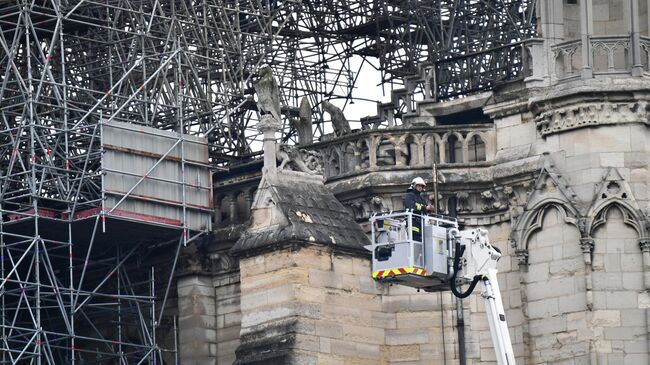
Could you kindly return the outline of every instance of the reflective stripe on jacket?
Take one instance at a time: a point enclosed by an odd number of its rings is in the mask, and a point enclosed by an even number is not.
[[[426,206],[428,205],[428,201],[418,192],[414,189],[409,188],[406,195],[404,199],[404,203],[405,209],[413,210],[417,214],[426,214]],[[412,232],[416,233],[420,233],[421,220],[418,216],[414,216],[412,222]]]

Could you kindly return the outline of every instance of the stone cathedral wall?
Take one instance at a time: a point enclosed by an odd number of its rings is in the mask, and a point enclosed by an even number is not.
[[[512,108],[512,103],[494,104],[484,108],[493,121],[480,127],[487,143],[487,161],[441,163],[441,209],[447,213],[453,203],[464,225],[488,228],[491,241],[505,253],[499,264],[499,279],[517,361],[522,364],[648,364],[648,326],[650,249],[647,239],[649,133],[643,83],[623,85],[616,81],[527,98],[535,102],[525,108]],[[311,248],[298,252],[280,251],[238,261],[223,251],[207,252],[216,271],[228,269],[211,277],[215,319],[212,357],[220,364],[233,364],[245,338],[265,335],[265,323],[300,318],[294,325],[296,351],[290,356],[303,356],[318,364],[414,364],[439,363],[458,364],[457,305],[449,293],[421,293],[409,288],[376,284],[370,277],[369,260]],[[429,169],[417,159],[406,158],[404,169],[365,166],[353,173],[338,169],[339,176],[331,176],[330,187],[357,218],[377,209],[400,209],[402,189],[415,174],[431,177]],[[464,301],[465,347],[468,364],[496,364],[482,299],[477,294]],[[594,95],[608,87],[617,100],[610,102],[593,101]],[[368,180],[378,184],[373,192],[362,191]],[[231,227],[227,214],[222,216],[225,227]],[[255,192],[240,182],[242,191]],[[327,142],[323,148],[331,148],[336,142]],[[229,212],[232,208],[221,206],[222,211]],[[414,143],[408,150],[419,151]],[[241,220],[247,213],[237,212]]]
[[[354,219],[367,233],[369,212],[402,209],[402,195],[416,175],[432,181],[432,164],[436,162],[440,180],[438,195],[440,213],[456,215],[464,226],[488,228],[491,242],[502,250],[498,276],[517,363],[527,365],[650,364],[650,129],[648,1],[549,1],[539,2],[540,36],[545,39],[525,41],[521,46],[532,67],[520,81],[496,85],[493,91],[452,101],[423,100],[387,128],[367,123],[365,129],[342,136],[330,136],[305,147],[322,155],[327,188],[347,207]],[[194,325],[184,358],[195,364],[253,363],[251,346],[289,334],[285,347],[274,349],[286,355],[284,363],[327,364],[459,364],[456,302],[449,293],[424,293],[405,287],[381,285],[372,281],[368,259],[317,246],[277,251],[236,259],[228,250],[249,225],[251,208],[260,179],[261,163],[253,162],[232,168],[229,174],[215,180],[215,233],[202,250],[202,260],[178,285],[179,296],[191,296],[192,300],[179,298],[180,330]],[[472,294],[463,304],[466,364],[494,365],[496,360],[481,296]],[[426,196],[433,201],[431,188]]]

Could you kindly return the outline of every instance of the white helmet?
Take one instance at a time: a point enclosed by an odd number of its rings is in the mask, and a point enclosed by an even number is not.
[[[419,177],[417,177],[413,179],[411,184],[414,188],[417,185],[421,185],[426,186],[426,184],[423,178]]]

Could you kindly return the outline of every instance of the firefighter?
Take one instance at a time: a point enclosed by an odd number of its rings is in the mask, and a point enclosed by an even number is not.
[[[411,210],[418,215],[422,215],[434,210],[433,205],[426,200],[427,199],[420,194],[424,191],[426,184],[422,177],[417,177],[413,179],[411,184],[404,199],[404,203],[405,209]],[[422,219],[415,215],[414,214],[412,222],[412,228],[413,240],[417,241],[421,241],[422,227]]]

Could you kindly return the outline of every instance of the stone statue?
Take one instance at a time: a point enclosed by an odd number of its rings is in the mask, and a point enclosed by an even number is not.
[[[299,120],[291,119],[291,125],[297,130],[298,136],[298,143],[301,145],[311,144],[313,142],[312,135],[312,108],[308,98],[304,96],[301,100],[299,112]]]
[[[254,85],[255,90],[258,97],[257,106],[261,115],[270,114],[278,121],[280,121],[281,110],[280,105],[279,89],[278,84],[269,65],[263,65],[259,71],[260,78]]]
[[[277,150],[277,158],[280,163],[277,169],[280,171],[284,169],[288,169],[313,174],[322,174],[322,160],[320,155],[318,152],[299,149],[293,146],[277,144],[276,146]]]
[[[457,209],[458,212],[469,212],[473,209],[471,209],[471,205],[469,199],[469,193],[465,191],[461,191],[456,193],[456,197]]]
[[[334,131],[337,136],[341,136],[350,133],[351,131],[349,124],[343,113],[340,108],[337,107],[327,101],[323,101],[322,104],[324,111],[330,114],[332,124],[333,124]]]

